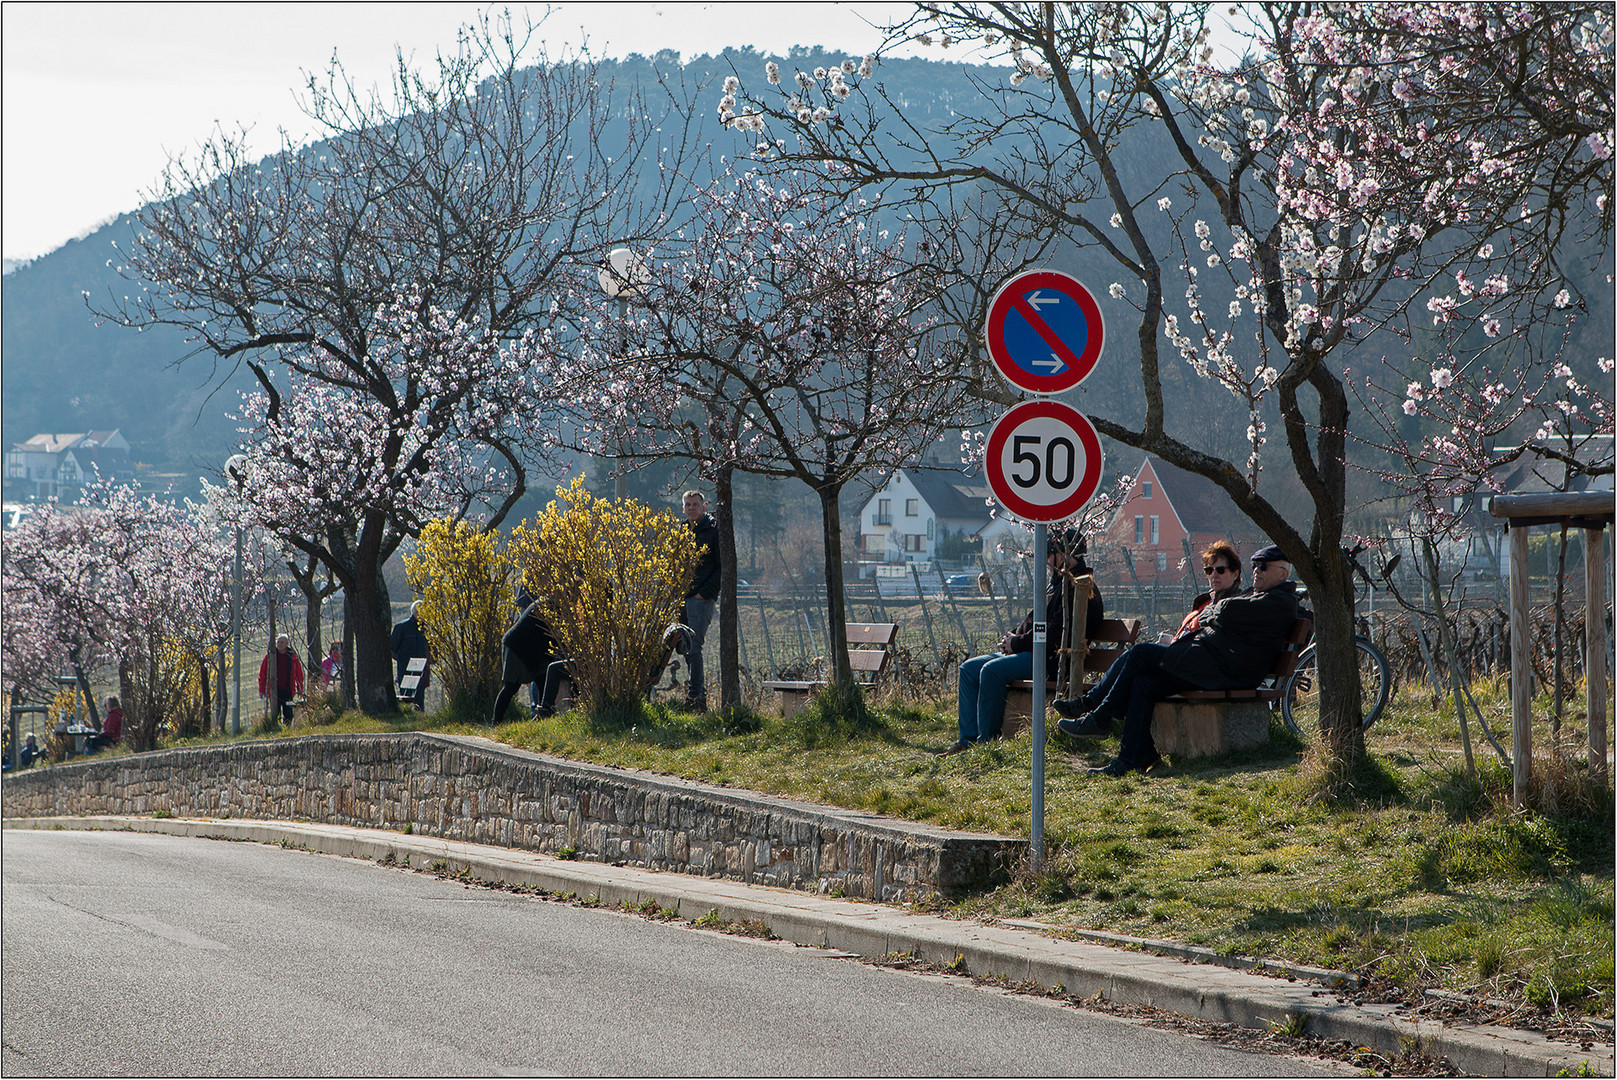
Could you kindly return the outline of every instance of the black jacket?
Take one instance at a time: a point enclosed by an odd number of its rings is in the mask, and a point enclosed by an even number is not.
[[[1047,637],[1046,642],[1046,674],[1053,679],[1059,656],[1059,649],[1063,639],[1064,615],[1060,581],[1056,578],[1047,593],[1046,606]],[[1032,651],[1034,611],[1030,614],[1009,633],[1003,647],[1007,655]],[[1094,590],[1089,599],[1086,622],[1086,636],[1094,637],[1104,619],[1104,603],[1099,590]]]
[[[697,545],[704,548],[691,585],[686,594],[687,598],[699,595],[705,599],[712,600],[719,596],[721,568],[719,550],[719,530],[715,519],[711,513],[703,515],[694,522],[685,523],[692,532]]]
[[[1170,644],[1162,659],[1162,668],[1202,689],[1216,690],[1255,687],[1268,675],[1287,644],[1287,639],[1298,614],[1296,583],[1288,580],[1266,591],[1247,590],[1209,605],[1203,613],[1197,630]]]
[[[415,615],[410,618],[394,626],[390,636],[391,651],[402,677],[409,660],[418,657],[431,659],[427,640]]]
[[[530,609],[524,612],[502,638],[503,654],[502,682],[518,684],[540,681],[545,677],[546,670],[556,653],[555,643],[548,627],[538,615]]]

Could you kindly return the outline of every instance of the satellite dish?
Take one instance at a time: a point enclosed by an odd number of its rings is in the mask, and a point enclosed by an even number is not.
[[[611,298],[626,300],[633,299],[651,279],[651,268],[645,259],[631,249],[621,246],[608,254],[607,265],[599,271],[600,288]]]

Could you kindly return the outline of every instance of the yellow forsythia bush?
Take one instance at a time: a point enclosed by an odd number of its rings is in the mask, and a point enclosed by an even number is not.
[[[602,718],[636,715],[650,678],[664,651],[663,636],[669,624],[676,622],[699,559],[698,548],[688,528],[668,511],[654,509],[633,500],[598,500],[590,495],[579,476],[567,488],[556,488],[556,497],[530,527],[527,521],[513,529],[507,550],[528,591],[534,595],[568,662],[578,697],[588,701],[592,714]]]
[[[466,522],[446,518],[429,522],[421,532],[414,555],[404,555],[407,578],[420,603],[418,619],[432,651],[433,671],[455,713],[464,715],[486,713],[500,688],[501,638],[514,617],[515,604],[508,553],[499,550],[497,530],[482,531]]]

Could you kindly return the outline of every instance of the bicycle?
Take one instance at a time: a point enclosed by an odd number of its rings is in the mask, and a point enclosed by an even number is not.
[[[1319,730],[1319,709],[1320,699],[1317,669],[1317,645],[1311,642],[1300,654],[1296,668],[1286,680],[1281,696],[1281,712],[1285,723],[1292,732],[1304,738]],[[1357,655],[1362,713],[1361,731],[1368,731],[1385,709],[1391,691],[1391,670],[1385,655],[1366,636],[1356,634],[1354,640]],[[1369,576],[1356,557],[1366,549],[1362,544],[1351,549],[1343,548],[1343,554],[1354,572],[1373,585]]]

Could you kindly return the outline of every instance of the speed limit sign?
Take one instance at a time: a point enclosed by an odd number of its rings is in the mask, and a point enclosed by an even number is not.
[[[1087,504],[1099,486],[1103,463],[1098,435],[1088,418],[1070,406],[1053,399],[1027,401],[1013,407],[997,421],[989,434],[985,467],[990,487],[1002,505],[1018,518],[1035,523],[1053,523],[1073,516]]]

